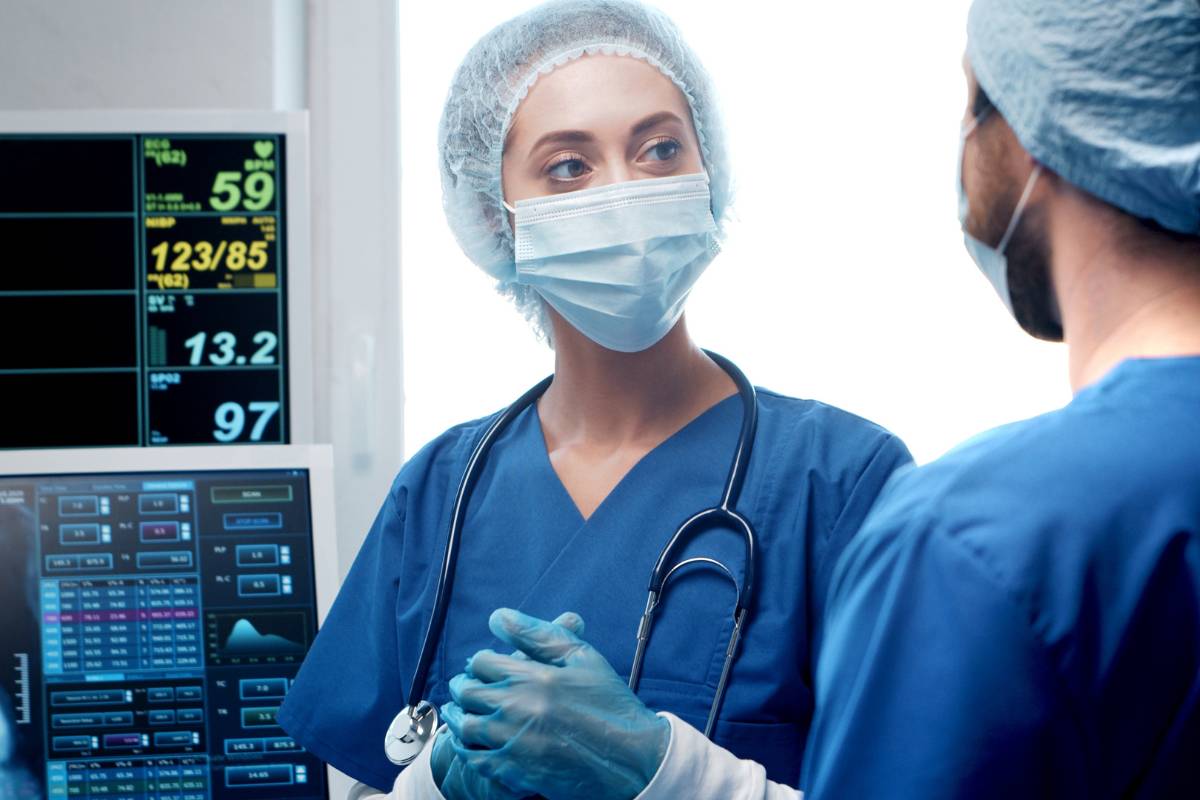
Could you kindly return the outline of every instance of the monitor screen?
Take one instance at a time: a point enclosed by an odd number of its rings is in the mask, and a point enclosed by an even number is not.
[[[315,634],[318,612],[309,469],[237,469],[217,471],[167,471],[82,474],[0,475],[0,747],[1,796],[8,798],[180,800],[327,798],[327,779],[321,762],[303,750],[276,724],[276,713]]]
[[[276,133],[0,133],[0,341],[0,388],[8,422],[0,431],[0,448],[289,442],[292,413],[289,407],[287,201],[287,135]]]

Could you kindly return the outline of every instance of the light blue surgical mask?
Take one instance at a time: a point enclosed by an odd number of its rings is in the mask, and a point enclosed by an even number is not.
[[[623,352],[640,352],[659,342],[678,322],[693,284],[718,252],[707,174],[695,174],[631,181],[567,193],[518,201],[511,210],[515,215],[515,253],[517,282],[531,286],[578,331],[605,348]]]
[[[962,171],[966,141],[991,114],[991,108],[963,127],[960,137],[958,157],[957,186],[959,202],[959,220],[963,231],[966,248],[972,259],[995,289],[1010,312],[1015,314],[1008,282],[1008,268],[1007,249],[1022,219],[1030,198],[1042,171],[1040,163],[1032,172],[1001,241],[995,248],[972,236],[968,231],[969,203],[962,176]]]

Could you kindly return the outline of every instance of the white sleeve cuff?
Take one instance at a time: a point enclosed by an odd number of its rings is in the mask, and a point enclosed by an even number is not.
[[[431,762],[434,741],[438,735],[436,731],[416,759],[399,773],[395,781],[391,792],[386,795],[378,794],[363,799],[365,800],[445,800],[433,777]]]
[[[635,800],[674,800],[681,797],[718,797],[730,800],[802,800],[803,794],[794,788],[768,781],[764,768],[757,762],[741,759],[705,738],[702,733],[672,714],[663,712],[658,715],[666,718],[671,726],[671,735],[663,761],[653,779]]]

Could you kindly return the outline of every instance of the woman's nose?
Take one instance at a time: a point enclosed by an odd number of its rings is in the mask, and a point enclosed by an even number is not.
[[[623,157],[618,159],[614,158],[609,160],[605,163],[604,172],[600,181],[593,183],[594,186],[600,186],[624,182],[632,180],[636,178],[632,165]]]

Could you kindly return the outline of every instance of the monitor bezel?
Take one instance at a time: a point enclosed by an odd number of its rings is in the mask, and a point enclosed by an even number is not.
[[[230,445],[226,446],[141,447],[68,449],[0,450],[0,479],[52,476],[80,476],[116,473],[178,473],[220,471],[305,469],[309,474],[309,496],[312,531],[313,563],[319,627],[324,624],[339,587],[335,514],[332,447],[328,445]],[[332,767],[325,765],[330,798],[344,798],[353,781]]]
[[[306,111],[173,110],[48,110],[44,111],[0,111],[0,134],[111,134],[272,133],[286,136],[287,265],[288,392],[290,444],[307,444],[315,441],[314,416],[312,285],[309,146],[309,117]]]

